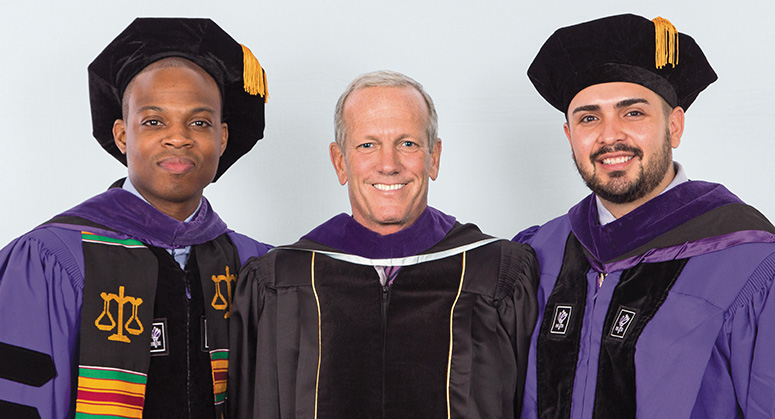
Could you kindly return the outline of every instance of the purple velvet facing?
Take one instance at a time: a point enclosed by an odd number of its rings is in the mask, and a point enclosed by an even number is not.
[[[447,215],[431,207],[427,207],[418,219],[410,226],[398,232],[387,235],[381,235],[364,227],[347,214],[339,214],[319,226],[302,238],[311,240],[347,253],[373,259],[394,258],[416,255],[438,243],[450,230],[455,222],[455,217]]]
[[[205,198],[198,212],[190,222],[183,222],[164,215],[160,216],[160,211],[129,192],[119,188],[113,188],[92,198],[59,215],[62,216],[78,216],[117,231],[149,245],[166,248],[174,248],[203,243],[214,239],[224,233],[229,231],[226,225],[212,209],[209,203]]]
[[[720,184],[696,181],[679,184],[669,193],[657,196],[626,215],[604,226],[599,225],[594,195],[590,195],[570,210],[569,215],[572,231],[586,249],[599,261],[609,261],[639,247],[666,232],[696,217],[721,206],[733,203],[743,203],[740,199]]]
[[[739,231],[720,236],[711,237],[669,247],[649,250],[643,254],[615,262],[606,263],[590,260],[592,268],[599,272],[613,272],[628,269],[640,263],[654,263],[697,256],[724,249],[737,245],[747,243],[775,243],[775,236],[771,233],[765,231],[749,230],[747,231]]]

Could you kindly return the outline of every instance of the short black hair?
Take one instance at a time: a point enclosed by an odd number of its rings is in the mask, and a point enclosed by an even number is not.
[[[128,111],[128,100],[135,81],[138,76],[151,70],[161,68],[189,68],[196,71],[200,71],[212,79],[212,76],[199,66],[191,61],[181,57],[168,57],[150,64],[134,76],[127,85],[122,94],[122,118],[126,120]],[[223,93],[219,87],[219,92],[221,111],[221,116],[223,119],[223,114],[222,110],[223,104]]]

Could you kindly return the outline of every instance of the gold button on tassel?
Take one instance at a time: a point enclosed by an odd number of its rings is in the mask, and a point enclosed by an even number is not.
[[[662,69],[665,65],[670,64],[675,67],[678,62],[678,32],[674,25],[669,21],[661,17],[658,17],[652,20],[655,26],[655,39],[656,43],[655,54],[655,64],[657,69]]]
[[[259,95],[265,98],[265,104],[268,100],[266,75],[260,64],[248,47],[241,45],[243,52],[243,70],[244,90],[251,95]]]

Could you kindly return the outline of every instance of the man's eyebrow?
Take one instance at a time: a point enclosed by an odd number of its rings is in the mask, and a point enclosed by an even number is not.
[[[630,99],[626,99],[619,102],[615,105],[615,109],[620,109],[626,107],[636,104],[640,103],[649,104],[648,100],[644,98],[634,98]]]
[[[639,103],[649,104],[648,100],[644,98],[632,98],[623,100],[615,104],[615,108],[619,109]],[[599,105],[591,104],[593,105],[585,105],[575,108],[572,112],[573,115],[579,112],[595,111],[599,111],[601,109]]]
[[[364,137],[366,140],[380,142],[382,141],[378,135],[368,135]],[[407,138],[411,138],[411,134],[402,134],[397,137],[393,139],[387,141],[399,141],[403,140]]]
[[[202,106],[204,107],[198,107],[194,109],[191,111],[192,113],[207,112],[212,113],[216,113],[215,109],[210,107],[206,107]]]
[[[579,112],[595,111],[599,111],[601,106],[597,105],[584,105],[578,107],[573,110],[572,114],[575,114]]]
[[[152,111],[157,112],[161,112],[165,109],[159,106],[153,105],[144,106],[137,108],[136,112]],[[195,108],[190,111],[192,113],[197,113],[204,112],[215,113],[215,109],[211,107],[204,106]]]
[[[148,105],[147,106],[143,106],[136,109],[136,112],[152,111],[159,112],[160,112],[164,109],[158,106]]]

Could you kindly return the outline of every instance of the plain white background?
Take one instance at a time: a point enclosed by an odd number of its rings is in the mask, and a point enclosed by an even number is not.
[[[563,213],[589,193],[575,171],[562,127],[563,115],[541,100],[524,73],[545,39],[557,28],[613,14],[630,12],[650,18],[662,15],[699,42],[719,76],[687,112],[686,131],[674,157],[684,165],[690,178],[720,182],[771,218],[775,216],[775,197],[771,194],[775,168],[772,164],[775,84],[772,19],[775,3],[750,1],[718,2],[708,0],[631,2],[509,1],[397,0],[380,2],[364,0],[316,1],[261,0],[245,1],[77,1],[17,2],[4,8],[0,22],[2,61],[0,68],[0,240],[3,244],[62,211],[104,190],[115,180],[126,175],[126,169],[100,148],[91,135],[86,67],[101,50],[137,16],[211,17],[238,41],[250,47],[268,73],[270,100],[267,106],[265,138],[204,193],[231,228],[273,245],[291,242],[337,213],[350,211],[346,187],[339,186],[328,156],[328,144],[333,138],[333,108],[340,93],[356,75],[381,68],[400,71],[422,82],[437,104],[443,148],[439,179],[430,185],[430,204],[466,222],[475,222],[488,234],[509,238],[530,225],[540,224]]]

